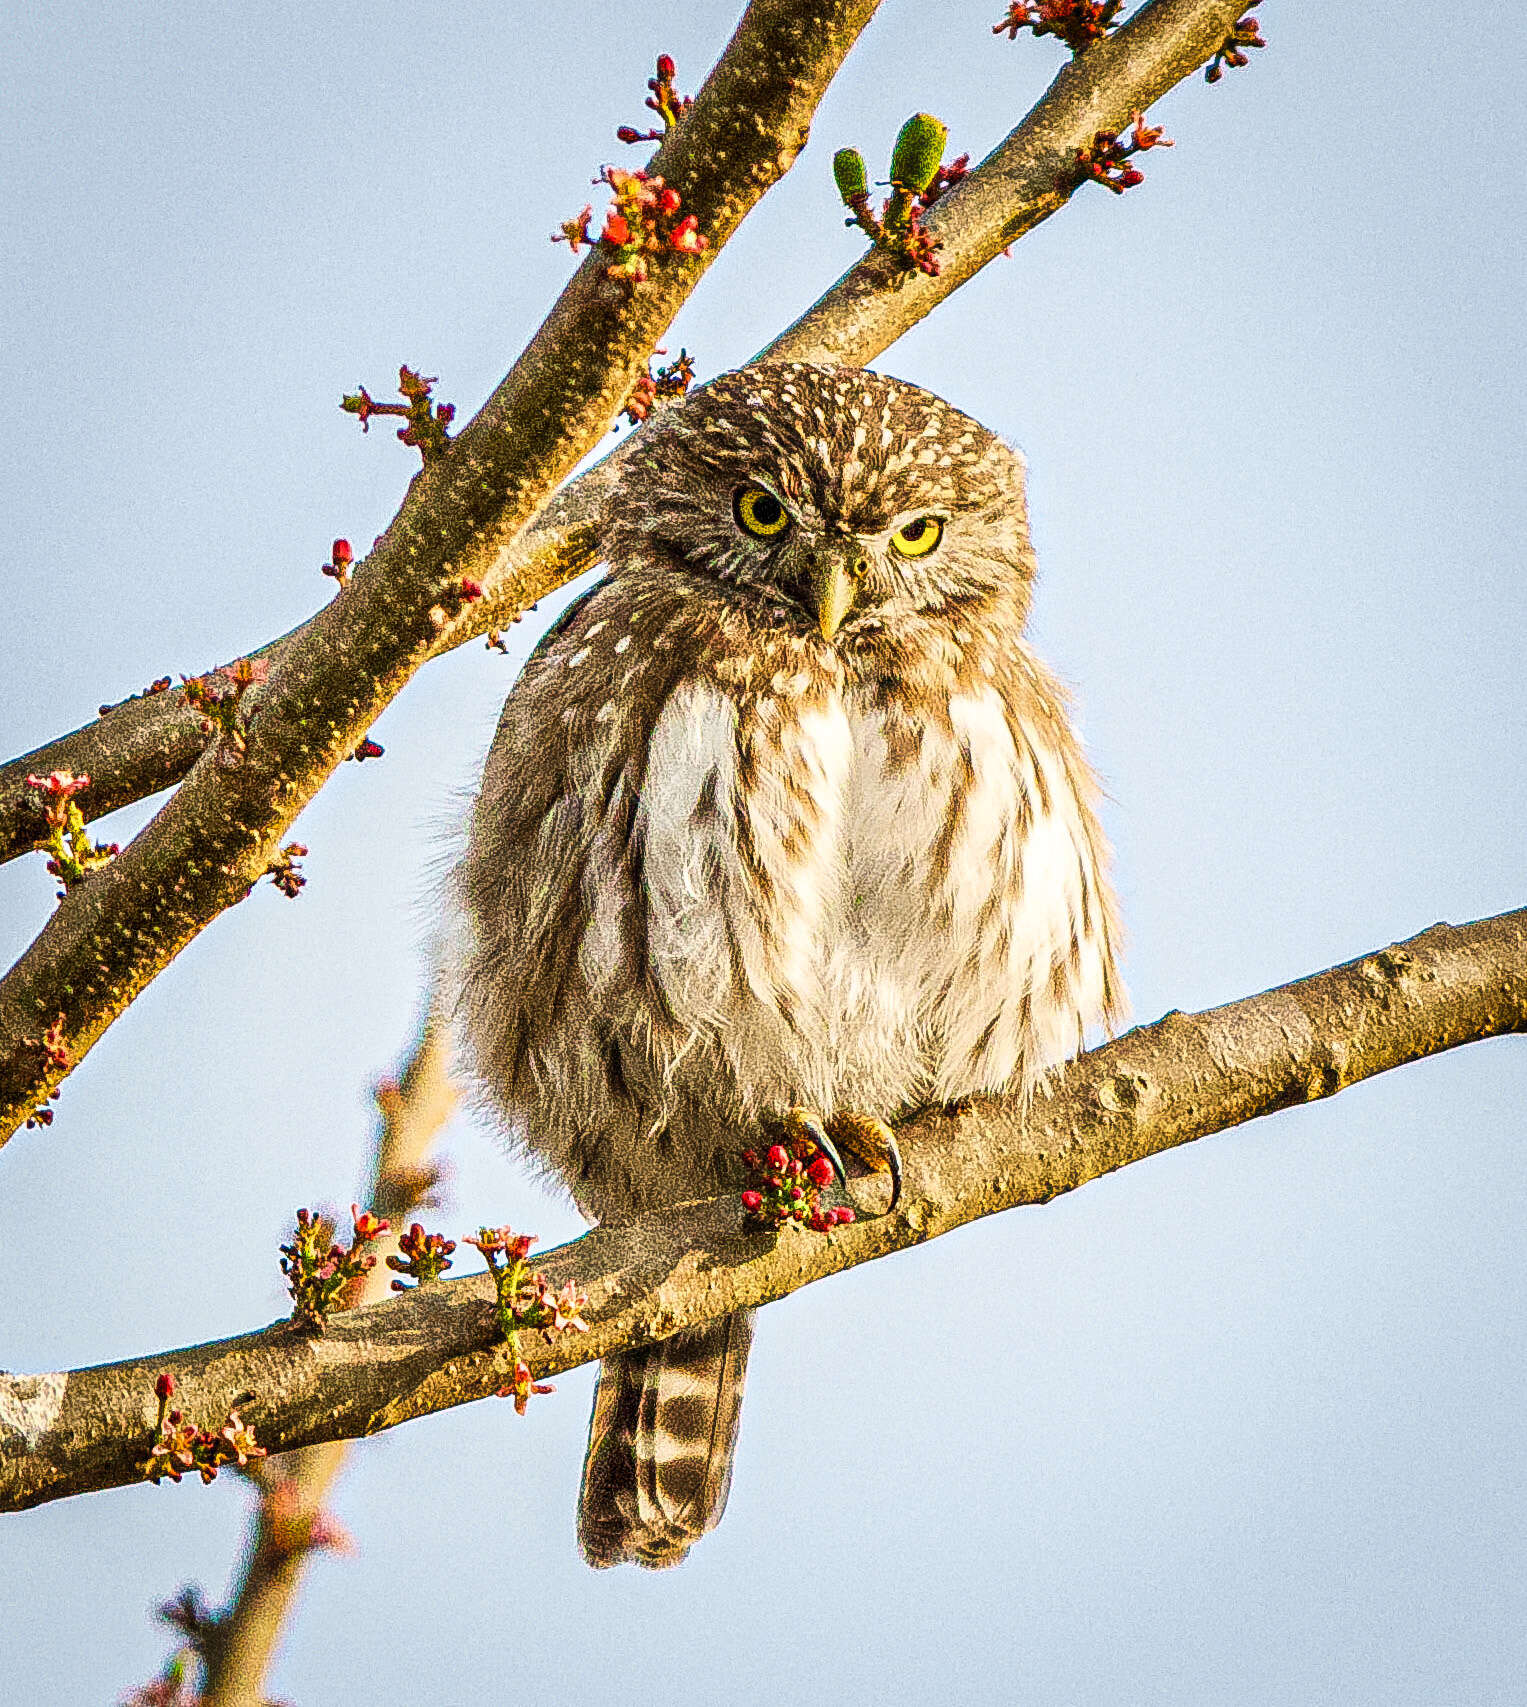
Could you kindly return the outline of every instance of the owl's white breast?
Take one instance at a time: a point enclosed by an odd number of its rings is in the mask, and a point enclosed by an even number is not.
[[[1028,1080],[1079,1046],[1081,1023],[1101,1004],[1102,960],[1095,952],[1065,991],[1052,995],[1052,969],[1068,957],[1081,908],[1082,863],[1090,854],[1072,789],[1059,763],[1038,777],[1032,749],[1015,739],[994,688],[952,697],[946,718],[930,718],[915,752],[894,763],[880,712],[869,702],[829,696],[811,706],[765,698],[744,727],[735,702],[711,685],[693,684],[667,704],[653,733],[639,813],[644,849],[649,964],[688,1040],[671,1065],[676,1073],[698,1043],[698,1061],[719,1056],[757,1108],[794,1101],[883,1112]]]

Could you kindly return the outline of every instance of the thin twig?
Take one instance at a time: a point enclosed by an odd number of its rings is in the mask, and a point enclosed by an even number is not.
[[[256,1481],[262,1490],[241,1573],[206,1656],[200,1707],[263,1707],[265,1678],[309,1559],[327,1531],[322,1508],[352,1449],[349,1441],[330,1441],[262,1461]],[[373,1170],[365,1200],[372,1210],[393,1220],[392,1247],[401,1221],[426,1199],[437,1175],[428,1158],[435,1139],[457,1104],[459,1094],[450,1076],[448,1030],[433,1004],[398,1080],[380,1083],[376,1093],[380,1119]],[[380,1262],[362,1281],[356,1305],[387,1299],[391,1272]]]

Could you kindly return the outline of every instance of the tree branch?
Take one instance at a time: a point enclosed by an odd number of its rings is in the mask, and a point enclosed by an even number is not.
[[[324,1504],[347,1459],[351,1443],[337,1439],[262,1462],[254,1479],[261,1490],[242,1570],[226,1610],[218,1616],[206,1648],[199,1707],[265,1707],[264,1681],[311,1553],[324,1542]],[[395,1249],[400,1223],[426,1198],[436,1179],[428,1157],[436,1136],[457,1105],[458,1093],[450,1077],[448,1028],[433,1004],[399,1081],[380,1084],[375,1092],[381,1117],[373,1173],[365,1198],[372,1210],[393,1220],[393,1233],[383,1249]],[[363,1280],[357,1305],[389,1298],[391,1272],[380,1262]]]
[[[749,209],[797,158],[819,98],[879,0],[755,0],[692,106],[651,162],[711,244],[701,255],[671,251],[653,259],[647,280],[631,292],[605,277],[609,256],[596,244],[498,390],[448,448],[417,475],[397,516],[342,593],[280,649],[238,752],[226,740],[205,751],[171,801],[119,857],[74,889],[0,985],[0,1143],[7,1139],[149,981],[217,914],[235,903],[269,870],[284,831],[436,646],[442,627],[467,604],[463,580],[483,581],[508,556],[500,591],[522,606],[533,601],[514,573],[515,538],[607,428],[673,316]],[[38,1043],[51,1025],[58,1046],[50,1051]]]
[[[1062,207],[1086,180],[1078,172],[1075,151],[1092,143],[1098,130],[1123,132],[1135,111],[1143,111],[1211,58],[1245,8],[1245,0],[1152,0],[1115,32],[1066,65],[1037,104],[999,146],[935,204],[922,223],[939,244],[939,274],[904,273],[884,251],[871,251],[761,354],[780,359],[867,364],[1009,246]]]
[[[931,210],[924,224],[942,246],[940,275],[902,274],[886,256],[872,250],[759,356],[866,365],[990,261],[1067,202],[1075,187],[1075,151],[1102,129],[1117,129],[1204,63],[1222,43],[1245,0],[1151,0],[1124,27],[1064,68],[1039,103],[991,154]],[[38,846],[42,824],[25,787],[25,776],[64,769],[93,778],[78,805],[90,820],[172,784],[187,773],[207,744],[200,720],[178,689],[128,700],[99,720],[0,767],[0,863]],[[600,464],[573,479],[488,572],[486,600],[467,606],[435,640],[430,655],[450,650],[494,628],[507,628],[539,599],[598,560],[593,526],[624,451],[618,448]],[[274,658],[319,618],[254,654]]]
[[[1479,1039],[1527,1030],[1527,912],[1526,908],[1458,928],[1439,924],[1409,941],[1262,994],[1199,1015],[1173,1013],[1071,1063],[1026,1111],[1014,1100],[985,1099],[962,1113],[928,1112],[901,1130],[907,1187],[896,1213],[867,1216],[827,1238],[791,1229],[777,1239],[742,1231],[735,1195],[683,1206],[619,1227],[601,1228],[546,1254],[540,1265],[554,1285],[575,1279],[590,1295],[588,1335],[524,1333],[526,1360],[539,1378],[743,1307],[765,1304],[824,1276],[930,1239],[976,1218],[1051,1198],[1160,1151],[1335,1092],[1381,1071]],[[509,1374],[504,1349],[496,1345],[491,1281],[475,1275],[340,1315],[316,1338],[285,1323],[229,1340],[70,1373],[0,1378],[0,1509],[11,1510],[136,1480],[155,1420],[154,1378],[169,1368],[189,1418],[206,1426],[247,1390],[258,1396],[245,1410],[267,1445],[279,1450],[371,1434],[414,1417],[493,1394]]]

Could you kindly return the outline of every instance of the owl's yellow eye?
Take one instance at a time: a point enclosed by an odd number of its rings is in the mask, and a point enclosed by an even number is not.
[[[778,498],[771,493],[758,487],[747,487],[739,490],[734,499],[734,514],[739,526],[746,532],[756,537],[767,538],[781,534],[789,524],[790,517]]]
[[[894,549],[904,557],[915,558],[927,555],[935,549],[941,540],[944,524],[939,518],[931,515],[923,515],[905,524],[893,534],[891,542]]]

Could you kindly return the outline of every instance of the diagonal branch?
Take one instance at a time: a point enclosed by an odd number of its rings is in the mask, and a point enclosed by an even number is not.
[[[1067,202],[1075,187],[1074,153],[1100,129],[1117,129],[1212,57],[1246,0],[1151,0],[1122,29],[1064,68],[1039,103],[984,162],[935,205],[924,224],[942,246],[939,276],[899,274],[885,256],[872,251],[760,354],[785,359],[868,364],[988,262]],[[180,781],[206,746],[199,719],[179,689],[126,701],[101,719],[0,767],[0,862],[38,846],[40,825],[23,782],[27,774],[64,770],[92,776],[92,787],[78,802],[91,819]],[[488,599],[467,607],[433,643],[432,655],[509,624],[540,598],[597,561],[594,527],[602,498],[623,454],[621,449],[569,483],[488,573]],[[273,656],[306,629],[300,629],[256,653]]]
[[[745,214],[797,158],[819,98],[879,0],[754,0],[692,107],[650,162],[710,241],[701,255],[671,250],[653,259],[648,280],[630,292],[605,277],[608,254],[594,247],[496,393],[449,447],[416,477],[400,511],[347,588],[279,650],[240,751],[226,741],[205,751],[171,801],[117,859],[71,893],[0,986],[0,1142],[9,1137],[129,1003],[199,931],[270,869],[283,832],[435,647],[443,626],[468,603],[463,581],[484,581],[583,454],[599,442],[674,315]],[[511,559],[499,578],[506,598],[529,604]],[[38,1046],[51,1025],[58,1048]]]
[[[1009,246],[1065,205],[1083,182],[1076,165],[1076,150],[1092,143],[1098,130],[1123,132],[1135,111],[1143,111],[1213,56],[1246,6],[1246,0],[1151,0],[1122,27],[1067,64],[1037,104],[985,160],[936,203],[922,223],[939,245],[939,275],[903,272],[885,251],[872,251],[762,353],[780,359],[867,364]]]
[[[897,1212],[864,1218],[826,1238],[790,1229],[777,1240],[741,1231],[736,1196],[687,1205],[617,1228],[600,1228],[547,1254],[540,1266],[556,1286],[575,1279],[590,1295],[588,1335],[522,1336],[532,1373],[544,1376],[746,1306],[765,1304],[818,1279],[1016,1205],[1040,1203],[1165,1149],[1321,1097],[1410,1061],[1488,1037],[1527,1031],[1527,912],[1526,908],[1458,928],[1439,924],[1407,942],[1201,1015],[1173,1013],[1073,1062],[1027,1111],[1013,1100],[987,1099],[958,1114],[929,1112],[901,1131],[907,1187]],[[281,1324],[233,1339],[70,1373],[0,1377],[0,1510],[16,1509],[135,1480],[156,1413],[154,1378],[169,1368],[190,1418],[221,1417],[238,1394],[253,1390],[258,1401],[244,1409],[275,1451],[371,1434],[407,1419],[487,1396],[507,1379],[504,1349],[495,1345],[491,1282],[476,1275],[338,1316],[320,1339]]]

